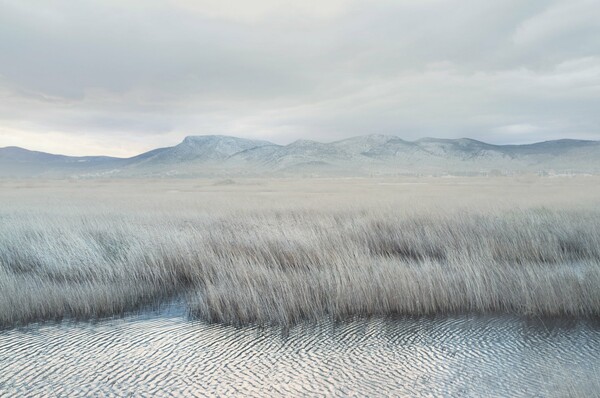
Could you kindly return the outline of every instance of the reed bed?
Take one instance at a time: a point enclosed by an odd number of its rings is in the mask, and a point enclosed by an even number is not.
[[[594,317],[600,315],[600,211],[540,208],[487,210],[462,209],[443,212],[415,212],[387,207],[364,206],[335,209],[302,208],[292,204],[271,210],[254,208],[225,211],[134,212],[115,208],[91,213],[62,207],[19,211],[0,209],[0,326],[11,327],[37,321],[69,319],[92,319],[122,314],[179,297],[193,316],[211,322],[234,324],[272,324],[286,326],[327,317],[342,320],[354,317],[383,316],[399,314],[433,314],[506,312],[519,314]]]

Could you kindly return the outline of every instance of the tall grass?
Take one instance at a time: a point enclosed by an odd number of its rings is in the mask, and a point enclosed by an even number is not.
[[[600,211],[548,210],[541,209],[415,213],[372,207],[341,210],[301,209],[290,205],[288,209],[185,214],[180,212],[144,214],[116,210],[86,214],[68,209],[24,212],[0,211],[0,325],[8,327],[46,320],[95,318],[123,313],[182,296],[192,315],[212,322],[274,324],[289,326],[302,321],[331,317],[337,319],[372,315],[506,312],[539,315],[599,316],[600,304]]]

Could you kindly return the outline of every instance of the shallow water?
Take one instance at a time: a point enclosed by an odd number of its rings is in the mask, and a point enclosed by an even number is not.
[[[316,325],[303,325],[286,332],[279,329],[250,327],[238,328],[187,320],[182,312],[175,307],[168,311],[94,323],[44,325],[0,332],[0,396],[12,397],[19,396],[183,396],[401,396],[594,396],[600,394],[600,325],[597,321],[553,320],[529,320],[508,316],[378,319],[360,320],[344,323],[326,322]]]

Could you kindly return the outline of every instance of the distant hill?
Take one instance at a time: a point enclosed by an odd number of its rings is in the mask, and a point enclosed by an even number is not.
[[[37,152],[15,147],[0,148],[0,178],[43,177],[52,178],[143,177],[213,177],[236,176],[360,176],[383,175],[465,175],[510,174],[529,172],[556,174],[566,173],[583,174],[600,174],[600,141],[560,140],[523,145],[494,145],[470,139],[447,139],[425,138],[414,141],[406,141],[396,136],[374,135],[356,137],[329,143],[305,140],[299,140],[287,145],[279,145],[268,142],[225,136],[189,136],[176,146],[156,149],[130,158],[94,157],[74,157]]]

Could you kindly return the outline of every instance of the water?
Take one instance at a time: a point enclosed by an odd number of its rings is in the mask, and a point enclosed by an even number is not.
[[[234,327],[190,321],[177,310],[94,323],[44,325],[0,332],[0,397],[125,396],[144,397],[165,396],[344,396],[482,396],[491,397],[524,396],[592,396],[600,394],[600,323],[596,321],[554,320],[530,320],[507,316],[379,319],[359,320],[346,323],[324,322],[317,325],[303,325],[286,332],[276,328]]]

